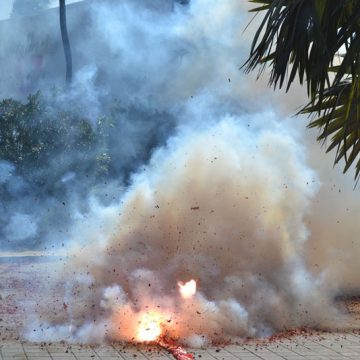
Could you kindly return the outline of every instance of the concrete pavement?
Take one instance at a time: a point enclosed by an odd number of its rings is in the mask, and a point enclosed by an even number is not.
[[[0,360],[111,360],[119,359],[128,360],[156,360],[174,359],[172,355],[160,347],[124,345],[119,343],[99,346],[90,346],[72,345],[64,343],[31,343],[21,341],[20,331],[25,310],[20,307],[22,303],[30,304],[36,302],[36,293],[41,295],[42,286],[46,280],[52,268],[51,261],[37,262],[36,267],[38,277],[34,277],[34,262],[27,260],[21,264],[16,261],[0,263]],[[360,360],[360,331],[352,331],[350,328],[360,328],[358,319],[359,315],[360,302],[356,300],[353,313],[354,322],[346,331],[333,333],[314,333],[298,332],[293,335],[278,336],[270,341],[252,341],[245,344],[190,350],[194,355],[196,360],[305,360],[338,360],[344,359]]]
[[[251,342],[240,345],[230,345],[223,347],[212,347],[205,349],[187,349],[193,353],[196,360],[305,360],[338,360],[344,359],[360,360],[360,335],[356,333],[322,333],[320,334],[304,335],[281,339],[269,342]],[[152,346],[136,346],[117,344],[112,344],[97,346],[72,345],[63,343],[46,343],[39,344],[24,342],[17,340],[8,340],[2,342],[0,346],[0,360],[106,360],[113,360],[118,359],[129,360],[133,359],[140,360],[164,360],[174,358],[166,350]]]

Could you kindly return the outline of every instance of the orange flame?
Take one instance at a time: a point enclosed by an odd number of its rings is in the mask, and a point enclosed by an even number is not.
[[[151,310],[139,314],[138,321],[136,328],[135,340],[138,342],[159,342],[163,335],[163,332],[166,328],[166,321],[168,324],[171,320],[167,320],[165,313],[161,313],[157,311]],[[191,280],[185,283],[178,282],[179,289],[182,299],[189,299],[196,294],[196,289],[197,285],[195,280]]]
[[[151,342],[156,341],[160,337],[162,330],[161,325],[163,321],[163,317],[158,312],[150,311],[143,314],[140,319],[138,328],[136,336],[136,340],[139,342]]]
[[[188,299],[192,297],[196,294],[196,288],[197,286],[196,281],[192,279],[192,280],[189,281],[185,283],[179,282],[178,283],[180,293],[183,299]]]

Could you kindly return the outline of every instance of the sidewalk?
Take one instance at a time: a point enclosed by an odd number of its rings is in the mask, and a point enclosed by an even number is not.
[[[35,264],[32,260],[25,256],[22,261],[3,258],[4,261],[0,263],[0,360],[110,360],[120,359],[127,360],[175,359],[167,351],[159,347],[123,345],[119,344],[111,344],[100,346],[84,346],[61,343],[47,343],[39,344],[24,342],[20,340],[19,332],[22,327],[24,309],[15,305],[20,301],[30,303],[36,301],[35,293],[41,294],[42,285],[51,271],[53,258],[45,257]],[[195,356],[195,360],[287,360],[323,360],[328,359],[332,360],[345,359],[360,360],[360,331],[353,332],[349,329],[338,333],[317,333],[309,334],[300,332],[292,337],[276,337],[275,341],[261,342],[250,342],[243,345],[233,345],[224,347],[190,350]],[[360,323],[359,319],[360,311],[356,310],[353,315],[355,327],[360,329]],[[34,266],[36,266],[36,272],[40,277],[34,277]],[[360,307],[358,299],[354,304],[355,308]]]
[[[339,360],[344,359],[360,360],[360,336],[356,334],[343,334],[337,333],[296,337],[264,344],[231,345],[224,348],[209,348],[205,350],[188,350],[195,355],[196,360],[267,360],[307,360]],[[134,359],[138,360],[173,359],[171,355],[161,348],[143,346],[139,347],[116,344],[101,346],[89,346],[69,345],[61,343],[39,344],[23,343],[19,341],[7,341],[0,344],[0,360],[101,360],[111,360],[120,359],[127,360]]]

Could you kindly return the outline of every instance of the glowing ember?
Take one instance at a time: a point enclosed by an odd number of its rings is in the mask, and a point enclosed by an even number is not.
[[[136,340],[140,342],[152,342],[157,340],[161,334],[162,328],[161,330],[162,316],[155,312],[150,311],[143,314],[139,322],[139,326],[136,337]]]
[[[174,357],[178,360],[192,360],[194,359],[194,355],[190,353],[187,353],[187,351],[181,347],[176,347],[168,349],[169,352],[173,354]]]
[[[183,299],[188,299],[195,295],[196,293],[196,287],[197,285],[195,280],[191,280],[185,283],[185,284],[181,282],[178,282],[180,293]]]
[[[159,339],[161,340],[157,343],[161,346],[174,356],[176,360],[194,360],[194,355],[190,353],[189,353],[184,349],[181,347],[176,345],[173,341],[169,341],[168,339]]]

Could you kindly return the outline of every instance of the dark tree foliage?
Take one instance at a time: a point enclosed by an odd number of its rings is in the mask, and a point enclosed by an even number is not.
[[[160,144],[164,143],[174,127],[174,118],[167,113],[157,112],[152,113],[145,109],[128,106],[124,108],[119,100],[112,100],[97,119],[89,119],[83,115],[84,109],[78,109],[76,104],[65,101],[55,93],[50,96],[44,97],[39,93],[29,95],[28,99],[25,103],[12,99],[7,99],[0,101],[0,161],[6,161],[16,166],[16,172],[30,183],[43,188],[44,193],[62,191],[62,178],[71,172],[82,182],[84,194],[92,188],[103,181],[128,181],[131,173],[137,170],[140,165],[148,160],[153,150]]]
[[[70,171],[78,172],[82,174],[106,171],[106,164],[99,157],[103,141],[101,132],[95,133],[95,129],[89,120],[82,117],[70,110],[63,110],[50,106],[38,93],[30,96],[25,104],[13,99],[6,99],[0,102],[0,159],[16,165],[17,172],[38,185],[47,187],[49,191],[53,190],[54,184],[58,183],[62,176]]]
[[[153,150],[166,141],[176,125],[176,120],[172,115],[139,106],[124,106],[120,100],[108,99],[108,103],[102,107],[98,117],[87,117],[94,112],[86,110],[78,98],[73,99],[56,90],[43,96],[39,93],[30,95],[25,103],[10,98],[0,101],[0,236],[2,246],[25,248],[39,246],[46,241],[50,228],[62,238],[74,214],[74,208],[80,213],[87,213],[91,204],[90,198],[107,205],[118,200],[123,186],[129,183],[134,172],[141,170],[144,163],[148,162]],[[30,235],[14,244],[7,237],[7,228],[15,214],[30,216],[37,224],[36,234]]]

